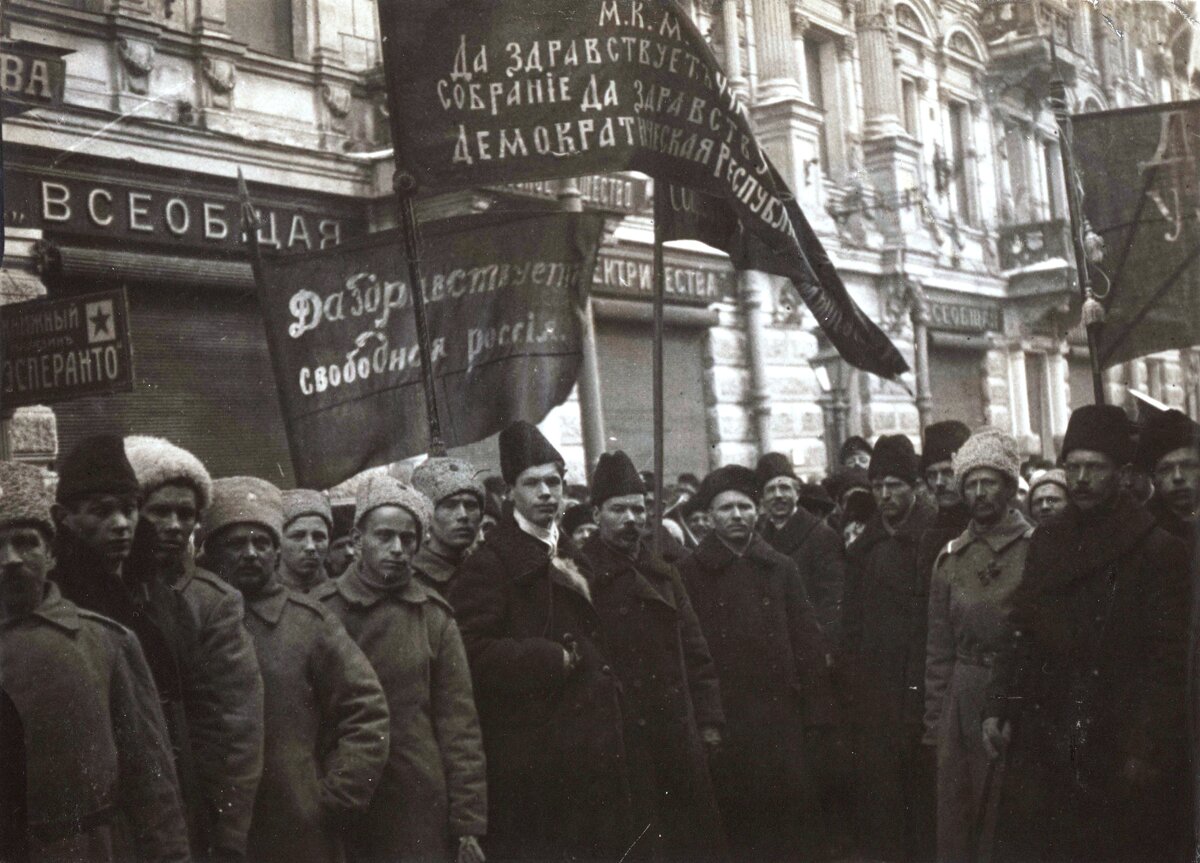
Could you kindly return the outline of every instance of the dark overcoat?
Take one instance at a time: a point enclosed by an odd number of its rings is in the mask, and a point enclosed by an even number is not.
[[[547,544],[521,530],[508,513],[464,562],[449,592],[470,660],[487,759],[489,792],[489,856],[496,859],[551,860],[577,859],[618,860],[636,838],[630,816],[630,792],[625,760],[622,693],[604,646],[600,618],[580,582],[586,579],[587,565],[568,537],[562,536],[554,559]],[[582,659],[570,672],[564,664],[564,645],[573,640]]]
[[[63,600],[56,585],[50,584],[40,605],[30,614],[0,627],[0,685],[11,697],[24,727],[28,778],[27,799],[32,861],[188,861],[188,839],[177,782],[157,693],[139,643],[130,631],[111,620]]]
[[[366,811],[380,780],[388,755],[389,719],[387,703],[375,671],[332,611],[314,599],[276,585],[247,602],[246,625],[254,641],[264,682],[264,725],[266,745],[264,763],[248,839],[247,860],[259,863],[337,863],[346,859],[342,833]]]
[[[802,507],[798,507],[796,512],[781,528],[777,528],[767,519],[761,530],[762,537],[777,551],[789,557],[796,563],[822,631],[831,644],[836,644],[839,630],[844,587],[845,569],[844,551],[838,534],[821,519]]]
[[[1012,601],[1009,636],[997,657],[985,713],[1012,719],[1014,732],[997,825],[994,859],[1001,861],[1050,860],[1062,861],[1175,860],[1187,856],[1189,785],[1185,771],[1185,675],[1189,595],[1187,547],[1155,525],[1153,517],[1123,494],[1099,512],[1082,513],[1073,506],[1035,531],[1028,553],[1024,578]],[[1140,779],[1125,772],[1131,758],[1143,766]]]
[[[487,793],[484,758],[470,675],[461,637],[446,600],[413,578],[392,590],[383,591],[366,583],[361,574],[361,562],[355,562],[337,579],[320,587],[315,596],[335,612],[375,669],[387,700],[390,723],[390,743],[386,767],[370,806],[351,843],[352,856],[359,861],[431,861],[452,859],[455,840],[464,836],[481,836],[487,832]]]
[[[804,754],[805,728],[831,722],[832,702],[822,637],[795,564],[755,534],[743,554],[735,553],[712,532],[678,568],[717,667],[726,722],[723,748],[714,765],[714,778],[733,856],[746,859],[792,859],[818,842],[813,815],[811,778]]]
[[[639,545],[636,560],[606,543],[596,534],[582,548],[591,567],[593,600],[601,621],[610,661],[626,693],[625,736],[637,824],[652,823],[642,851],[657,846],[657,856],[672,860],[701,860],[719,855],[723,847],[723,835],[708,768],[708,758],[698,729],[724,726],[717,671],[695,613],[676,568]]]

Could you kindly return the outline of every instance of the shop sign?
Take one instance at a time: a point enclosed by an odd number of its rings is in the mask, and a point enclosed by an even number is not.
[[[590,175],[576,178],[575,182],[584,203],[600,209],[611,210],[627,214],[645,212],[650,206],[651,198],[648,179],[627,177],[619,175]],[[522,193],[556,200],[561,192],[561,180],[542,180],[507,184],[505,188]]]
[[[153,177],[149,168],[140,177],[128,176],[132,169],[84,171],[73,166],[70,171],[29,167],[14,159],[15,165],[5,163],[6,224],[16,227],[41,228],[50,236],[72,235],[106,239],[126,244],[152,244],[190,251],[243,253],[240,206],[233,177],[225,183],[210,177],[176,174],[174,180]],[[256,183],[254,189],[260,218],[259,241],[264,248],[291,251],[319,251],[336,247],[347,239],[366,234],[366,209],[342,200],[284,193]]]
[[[928,304],[928,314],[929,326],[934,329],[973,333],[994,332],[1002,330],[1001,310],[995,306],[982,306],[963,303],[942,302],[930,300]]]
[[[28,405],[49,404],[108,393],[132,391],[133,385],[132,356],[125,289],[114,290],[56,299],[40,299],[0,306],[0,343],[3,347],[0,405],[5,411]]]
[[[54,107],[62,104],[65,84],[65,61],[61,58],[72,51],[25,41],[0,41],[0,115],[11,117],[35,107]]]
[[[680,262],[676,258],[665,263],[665,300],[675,302],[702,305],[735,299],[735,279],[733,271],[702,263]],[[593,289],[596,294],[652,299],[654,291],[652,260],[631,255],[602,250],[596,267]]]

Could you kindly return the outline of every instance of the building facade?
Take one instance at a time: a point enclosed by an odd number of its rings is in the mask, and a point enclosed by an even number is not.
[[[820,474],[847,434],[918,433],[923,423],[949,418],[1010,429],[1030,454],[1051,454],[1073,407],[1092,399],[1088,359],[1078,320],[1062,170],[1047,95],[1054,75],[1065,78],[1073,110],[1093,110],[1192,98],[1187,59],[1191,30],[1170,3],[958,0],[694,0],[689,9],[746,101],[761,139],[795,192],[856,300],[909,357],[914,374],[892,383],[852,370],[836,356],[784,281],[755,273],[736,274],[721,254],[695,243],[667,247],[666,372],[667,473],[696,472],[781,449],[807,474]],[[201,454],[216,474],[254,472],[287,485],[290,475],[273,381],[240,237],[235,176],[242,169],[263,212],[260,240],[278,248],[322,248],[395,223],[375,0],[12,0],[4,5],[1,83],[27,110],[4,120],[5,255],[0,276],[0,302],[122,284],[128,291],[137,380],[133,392],[20,410],[6,422],[8,448],[19,458],[44,462],[95,429],[163,434]],[[511,207],[582,206],[606,213],[610,226],[593,285],[594,354],[576,394],[542,424],[579,476],[601,448],[626,448],[640,465],[651,466],[651,182],[634,174],[476,190],[422,201],[425,216]],[[1199,415],[1200,352],[1182,351],[1137,360],[1106,372],[1107,398],[1128,405],[1130,387]],[[496,462],[494,441],[463,448],[485,465]]]

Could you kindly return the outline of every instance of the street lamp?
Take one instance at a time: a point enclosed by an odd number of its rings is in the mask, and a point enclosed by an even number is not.
[[[822,394],[818,401],[825,417],[827,459],[830,471],[836,468],[837,451],[848,435],[848,418],[850,407],[848,390],[852,373],[851,367],[826,340],[821,339],[821,345],[817,353],[810,361]]]

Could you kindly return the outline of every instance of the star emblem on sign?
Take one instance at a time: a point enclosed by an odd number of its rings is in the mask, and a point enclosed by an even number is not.
[[[105,300],[86,304],[85,315],[87,321],[88,343],[111,341],[116,338],[115,321],[112,300]]]

